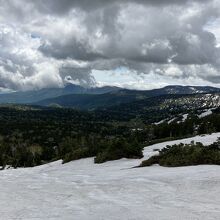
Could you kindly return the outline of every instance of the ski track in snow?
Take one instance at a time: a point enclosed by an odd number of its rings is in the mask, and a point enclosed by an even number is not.
[[[61,220],[140,220],[202,220],[209,220],[220,219],[220,166],[211,165],[191,166],[187,167],[171,168],[161,167],[157,165],[143,168],[129,169],[134,166],[139,165],[142,160],[147,158],[156,153],[153,149],[160,149],[164,147],[168,144],[171,145],[175,143],[189,143],[193,140],[202,142],[205,144],[210,144],[220,137],[220,132],[215,134],[202,136],[152,145],[144,149],[144,157],[140,160],[124,159],[107,162],[103,164],[94,164],[92,158],[78,160],[62,165],[60,161],[32,168],[22,168],[14,170],[5,170],[0,172],[0,219],[5,220]]]

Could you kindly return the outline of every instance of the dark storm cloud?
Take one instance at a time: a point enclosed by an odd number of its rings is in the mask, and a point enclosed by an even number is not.
[[[68,65],[66,66],[62,66],[62,69],[61,67],[60,71],[65,80],[69,82],[78,82],[76,83],[85,86],[94,86],[95,84],[95,80],[91,74],[91,68],[87,67],[78,68],[69,66]]]
[[[78,8],[89,11],[94,10],[96,10],[116,3],[119,4],[125,4],[132,3],[148,5],[152,5],[156,6],[161,5],[169,5],[167,4],[182,5],[191,2],[198,2],[202,3],[210,0],[61,0],[63,1],[57,0],[39,0],[35,2],[35,3],[39,10],[49,13],[54,13],[63,14],[69,11],[73,8]]]
[[[76,81],[82,84],[94,85],[95,81],[91,74],[93,70],[114,70],[122,66],[127,68],[132,72],[147,74],[151,73],[172,78],[187,78],[200,79],[212,82],[220,82],[219,72],[220,66],[220,50],[217,45],[216,36],[205,28],[207,24],[219,17],[220,11],[218,0],[111,0],[40,0],[36,1],[28,0],[10,0],[6,1],[0,0],[0,87],[5,87],[13,89],[26,89],[56,86],[63,86],[66,80]]]
[[[79,60],[90,61],[97,59],[104,58],[104,56],[95,52],[89,51],[91,50],[90,45],[87,45],[87,42],[76,41],[78,40],[74,38],[71,38],[69,42],[65,42],[65,44],[60,44],[60,42],[58,41],[52,41],[48,44],[43,42],[39,48],[39,50],[47,56],[56,58],[57,59],[63,59],[70,58]]]
[[[48,44],[42,44],[40,50],[47,55],[60,59],[71,58],[78,60],[96,60],[101,58],[110,59],[123,59],[132,60],[138,62],[157,63],[161,63],[165,64],[171,61],[178,64],[203,64],[215,62],[216,58],[219,54],[219,50],[216,46],[216,40],[213,34],[204,30],[203,27],[210,17],[218,12],[215,8],[206,9],[206,14],[203,15],[199,13],[185,18],[181,20],[181,16],[186,16],[181,13],[182,8],[178,9],[166,6],[162,12],[160,7],[128,7],[124,8],[118,5],[114,6],[111,5],[100,11],[96,11],[91,14],[86,14],[81,24],[85,29],[85,35],[79,39],[75,38],[76,34],[74,31],[68,35],[72,36],[65,41],[65,36],[61,36],[62,40],[59,38],[50,40]],[[99,43],[105,39],[104,44]],[[96,36],[100,33],[100,37]],[[134,15],[134,17],[129,16]]]

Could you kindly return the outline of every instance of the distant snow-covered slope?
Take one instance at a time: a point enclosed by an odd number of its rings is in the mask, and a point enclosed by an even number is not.
[[[167,168],[158,166],[130,169],[131,167],[139,164],[141,160],[123,159],[102,164],[93,164],[93,158],[88,158],[75,161],[62,165],[60,161],[55,162],[38,167],[12,170],[5,170],[0,172],[0,219],[8,220],[10,219],[31,220],[35,219],[64,220],[80,219],[83,220],[100,220],[104,219],[113,220],[149,220],[162,220],[195,219],[203,220],[212,219],[219,219],[220,213],[220,166],[197,166],[173,168]],[[155,153],[154,149],[160,149],[166,146],[181,142],[189,144],[192,140],[201,142],[205,144],[210,144],[220,137],[220,132],[215,134],[162,143],[153,145],[144,149],[144,160]]]

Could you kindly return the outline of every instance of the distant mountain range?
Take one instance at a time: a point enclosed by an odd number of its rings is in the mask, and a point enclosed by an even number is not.
[[[114,88],[114,90],[101,94],[88,93],[78,94],[71,94],[55,97],[54,98],[44,99],[32,104],[44,106],[53,106],[72,107],[80,109],[88,109],[90,110],[98,108],[106,108],[117,105],[125,103],[131,103],[135,101],[139,101],[144,100],[147,98],[159,96],[164,95],[177,95],[194,94],[211,93],[215,93],[220,92],[220,88],[209,87],[205,87],[183,86],[169,86],[159,89],[147,90],[143,91],[137,90],[133,90]]]
[[[21,92],[17,92],[4,94],[0,94],[0,103],[10,103],[23,104],[27,104],[37,102],[41,100],[48,99],[55,97],[71,94],[101,94],[120,90],[122,88],[108,86],[91,88],[87,88],[77,85],[72,84],[68,84],[63,88],[46,88],[38,90],[29,91]]]
[[[99,108],[108,108],[112,106],[129,103],[136,102],[140,102],[143,100],[144,104],[147,98],[168,95],[179,95],[209,93],[219,93],[220,89],[218,88],[206,86],[167,86],[163,88],[150,90],[132,90],[115,87],[107,86],[103,87],[85,88],[81,86],[72,84],[68,84],[63,88],[52,88],[37,90],[35,91],[17,92],[6,94],[0,94],[0,103],[28,104],[44,106],[50,106],[71,107],[80,109],[91,110]]]

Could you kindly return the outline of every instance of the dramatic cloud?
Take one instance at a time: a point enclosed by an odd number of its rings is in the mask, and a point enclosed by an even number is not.
[[[137,82],[132,81],[132,87],[140,88],[140,82],[150,82],[152,87],[157,87],[158,80],[161,80],[160,85],[177,83],[190,84],[201,84],[214,85],[220,84],[220,52],[219,41],[220,7],[217,0],[135,0],[111,0],[107,1],[99,0],[40,0],[36,1],[26,0],[0,0],[0,91],[37,89],[47,87],[61,87],[68,81],[87,86],[95,86],[94,71],[100,71],[103,76],[103,84],[108,83],[106,70],[112,72],[115,77],[115,82],[108,82],[116,85],[122,73],[117,69],[122,68],[127,75],[131,74]],[[118,84],[129,87],[128,84],[121,82]],[[102,84],[99,79],[97,83]],[[143,81],[145,77],[148,81]]]

